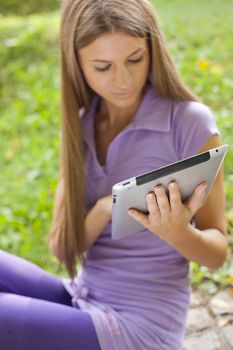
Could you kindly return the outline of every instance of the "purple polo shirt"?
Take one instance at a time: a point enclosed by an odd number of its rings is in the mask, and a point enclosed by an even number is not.
[[[103,230],[101,234],[94,244],[86,253],[86,259],[77,276],[72,283],[64,283],[73,297],[73,304],[88,312],[92,317],[100,344],[102,350],[181,350],[182,346],[186,316],[189,303],[189,262],[177,252],[174,248],[146,229],[117,241],[111,239],[111,221]],[[206,106],[199,102],[180,102],[161,97],[149,83],[139,108],[130,124],[113,139],[108,148],[105,167],[100,165],[97,158],[94,135],[94,121],[96,109],[100,100],[99,96],[94,96],[88,113],[84,113],[80,120],[84,136],[86,155],[86,174],[87,178],[86,195],[86,205],[88,211],[98,199],[112,193],[112,187],[115,183],[160,167],[197,153],[213,134],[219,133],[210,109]]]

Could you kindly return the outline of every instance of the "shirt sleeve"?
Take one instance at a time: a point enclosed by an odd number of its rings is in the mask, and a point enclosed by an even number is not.
[[[220,135],[220,132],[216,124],[215,119],[209,107],[202,103],[194,101],[190,101],[186,102],[178,102],[174,109],[173,120],[173,140],[176,151],[181,159],[191,156],[197,153],[200,149],[208,140],[211,136],[216,134]]]

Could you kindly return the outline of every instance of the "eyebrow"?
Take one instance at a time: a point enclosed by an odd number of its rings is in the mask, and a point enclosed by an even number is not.
[[[130,54],[128,57],[129,58],[140,51],[145,51],[145,49],[141,48],[137,50]],[[93,62],[104,62],[108,63],[112,61],[107,60],[97,59],[94,60],[90,60]]]

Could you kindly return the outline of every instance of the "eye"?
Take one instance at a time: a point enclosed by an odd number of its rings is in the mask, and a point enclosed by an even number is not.
[[[143,56],[139,58],[134,60],[129,60],[130,63],[136,64],[142,61],[143,57]]]
[[[112,65],[108,65],[108,66],[101,68],[95,67],[95,70],[98,71],[102,72],[107,71],[110,67]]]
[[[95,68],[96,71],[103,72],[107,71],[112,66],[110,65],[107,66],[102,68],[96,67]],[[135,64],[139,63],[143,60],[143,56],[137,59],[133,59],[127,61],[130,63]]]

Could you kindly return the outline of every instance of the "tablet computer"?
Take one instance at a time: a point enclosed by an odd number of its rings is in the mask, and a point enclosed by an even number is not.
[[[148,214],[146,198],[146,194],[154,189],[155,185],[162,184],[167,192],[167,186],[173,179],[177,182],[180,188],[182,201],[184,201],[190,197],[197,185],[206,180],[207,184],[206,197],[210,191],[224,158],[228,148],[228,145],[224,145],[176,162],[141,175],[127,179],[116,184],[112,188],[112,197],[113,201],[112,210],[112,239],[120,239],[144,229],[144,227],[134,219],[128,215],[128,208],[135,208]]]

